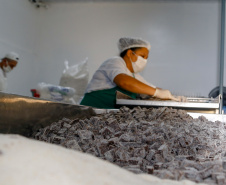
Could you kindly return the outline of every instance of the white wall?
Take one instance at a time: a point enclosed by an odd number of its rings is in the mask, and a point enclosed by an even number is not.
[[[141,37],[150,41],[152,46],[150,54],[149,63],[143,74],[146,79],[160,87],[169,89],[177,94],[192,95],[200,95],[207,96],[211,89],[218,85],[219,39],[220,4],[216,2],[204,2],[200,3],[192,2],[188,3],[184,2],[178,3],[173,2],[169,3],[57,3],[50,5],[50,7],[45,13],[45,21],[43,21],[39,52],[42,56],[41,62],[46,63],[42,67],[43,74],[42,79],[52,83],[58,83],[63,67],[63,62],[65,58],[74,63],[81,61],[87,56],[89,57],[89,68],[91,76],[101,63],[108,58],[118,54],[117,45],[117,40],[122,36],[132,36]],[[49,70],[55,66],[54,71],[49,75]]]
[[[40,12],[36,11],[34,7],[27,1],[21,0],[0,0],[1,5],[0,8],[0,22],[1,26],[0,33],[0,57],[3,58],[5,54],[11,51],[17,52],[20,56],[20,61],[17,67],[12,72],[8,74],[8,87],[7,92],[25,95],[31,95],[30,90],[36,84],[35,79],[33,76],[35,69],[34,70],[35,54],[36,42],[39,31],[39,16]]]
[[[101,63],[108,58],[118,54],[117,45],[117,40],[122,36],[130,36],[141,37],[151,42],[152,47],[149,59],[149,63],[143,74],[146,79],[157,86],[168,89],[178,94],[189,95],[198,95],[207,96],[211,89],[218,85],[219,81],[219,58],[220,12],[220,5],[218,1],[214,2],[203,2],[197,3],[193,1],[189,3],[185,2],[178,3],[174,2],[164,3],[75,3],[51,3],[48,9],[36,9],[28,2],[18,2],[18,0],[10,0],[18,3],[19,8],[10,19],[14,19],[18,21],[17,27],[22,32],[18,33],[16,29],[8,33],[7,32],[11,27],[16,28],[15,26],[8,23],[8,18],[0,16],[0,21],[5,22],[8,28],[4,31],[0,30],[0,38],[7,38],[5,44],[1,41],[0,46],[2,55],[10,49],[18,52],[21,56],[21,63],[9,76],[9,91],[19,94],[30,95],[29,90],[42,81],[47,83],[58,84],[62,72],[64,68],[64,60],[68,59],[71,65],[81,61],[89,56],[88,67],[90,71],[90,78]],[[5,0],[4,8],[0,12],[3,16],[7,11],[4,9],[12,8],[10,3]]]

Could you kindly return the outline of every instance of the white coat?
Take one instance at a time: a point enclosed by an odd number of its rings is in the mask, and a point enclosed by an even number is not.
[[[0,91],[5,91],[7,87],[7,79],[5,75],[3,70],[0,68]]]
[[[137,73],[135,74],[131,73],[127,67],[125,62],[121,57],[117,56],[116,56],[105,61],[94,74],[93,77],[88,85],[87,90],[86,88],[86,93],[92,92],[93,91],[109,89],[116,87],[116,85],[113,80],[119,74],[126,74],[137,79],[138,80],[154,88],[156,88],[157,87],[153,85],[146,81],[142,76]]]

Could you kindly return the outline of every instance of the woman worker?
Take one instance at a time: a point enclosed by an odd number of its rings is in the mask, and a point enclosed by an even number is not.
[[[147,41],[137,38],[131,38],[125,37],[119,39],[118,46],[120,53],[120,57],[116,56],[105,61],[94,74],[90,82],[87,87],[85,95],[80,104],[94,107],[99,108],[111,109],[115,108],[116,100],[116,91],[119,91],[135,99],[137,94],[144,94],[161,99],[179,101],[176,97],[173,96],[169,90],[164,90],[159,88],[147,82],[143,77],[139,75],[139,72],[143,70],[146,65],[149,52],[151,46]]]

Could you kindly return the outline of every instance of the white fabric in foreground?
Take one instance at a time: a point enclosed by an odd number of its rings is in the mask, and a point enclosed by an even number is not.
[[[97,158],[90,155],[64,148],[59,146],[38,141],[30,139],[17,135],[0,134],[0,184],[3,185],[107,185],[148,185],[152,184],[159,185],[194,185],[195,183],[188,181],[183,181],[179,182],[168,180],[164,180],[148,175],[136,175],[117,166]]]

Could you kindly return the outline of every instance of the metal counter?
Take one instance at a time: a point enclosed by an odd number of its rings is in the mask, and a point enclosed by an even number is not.
[[[189,97],[187,98],[187,102],[179,102],[167,100],[164,101],[162,100],[149,99],[143,100],[136,100],[132,99],[126,95],[120,92],[117,92],[116,105],[117,103],[118,107],[122,106],[135,107],[133,106],[150,107],[165,107],[163,106],[186,110],[189,112],[209,113],[218,113],[219,111],[219,106],[220,98],[193,98]]]
[[[196,118],[200,117],[201,116],[202,116],[206,117],[209,121],[215,122],[216,121],[220,121],[226,123],[226,114],[215,114],[205,113],[201,113],[187,112],[187,114],[188,114],[195,119]],[[105,114],[110,112],[114,112],[115,113],[119,112],[119,109],[95,109],[93,110],[97,113],[95,114]]]

